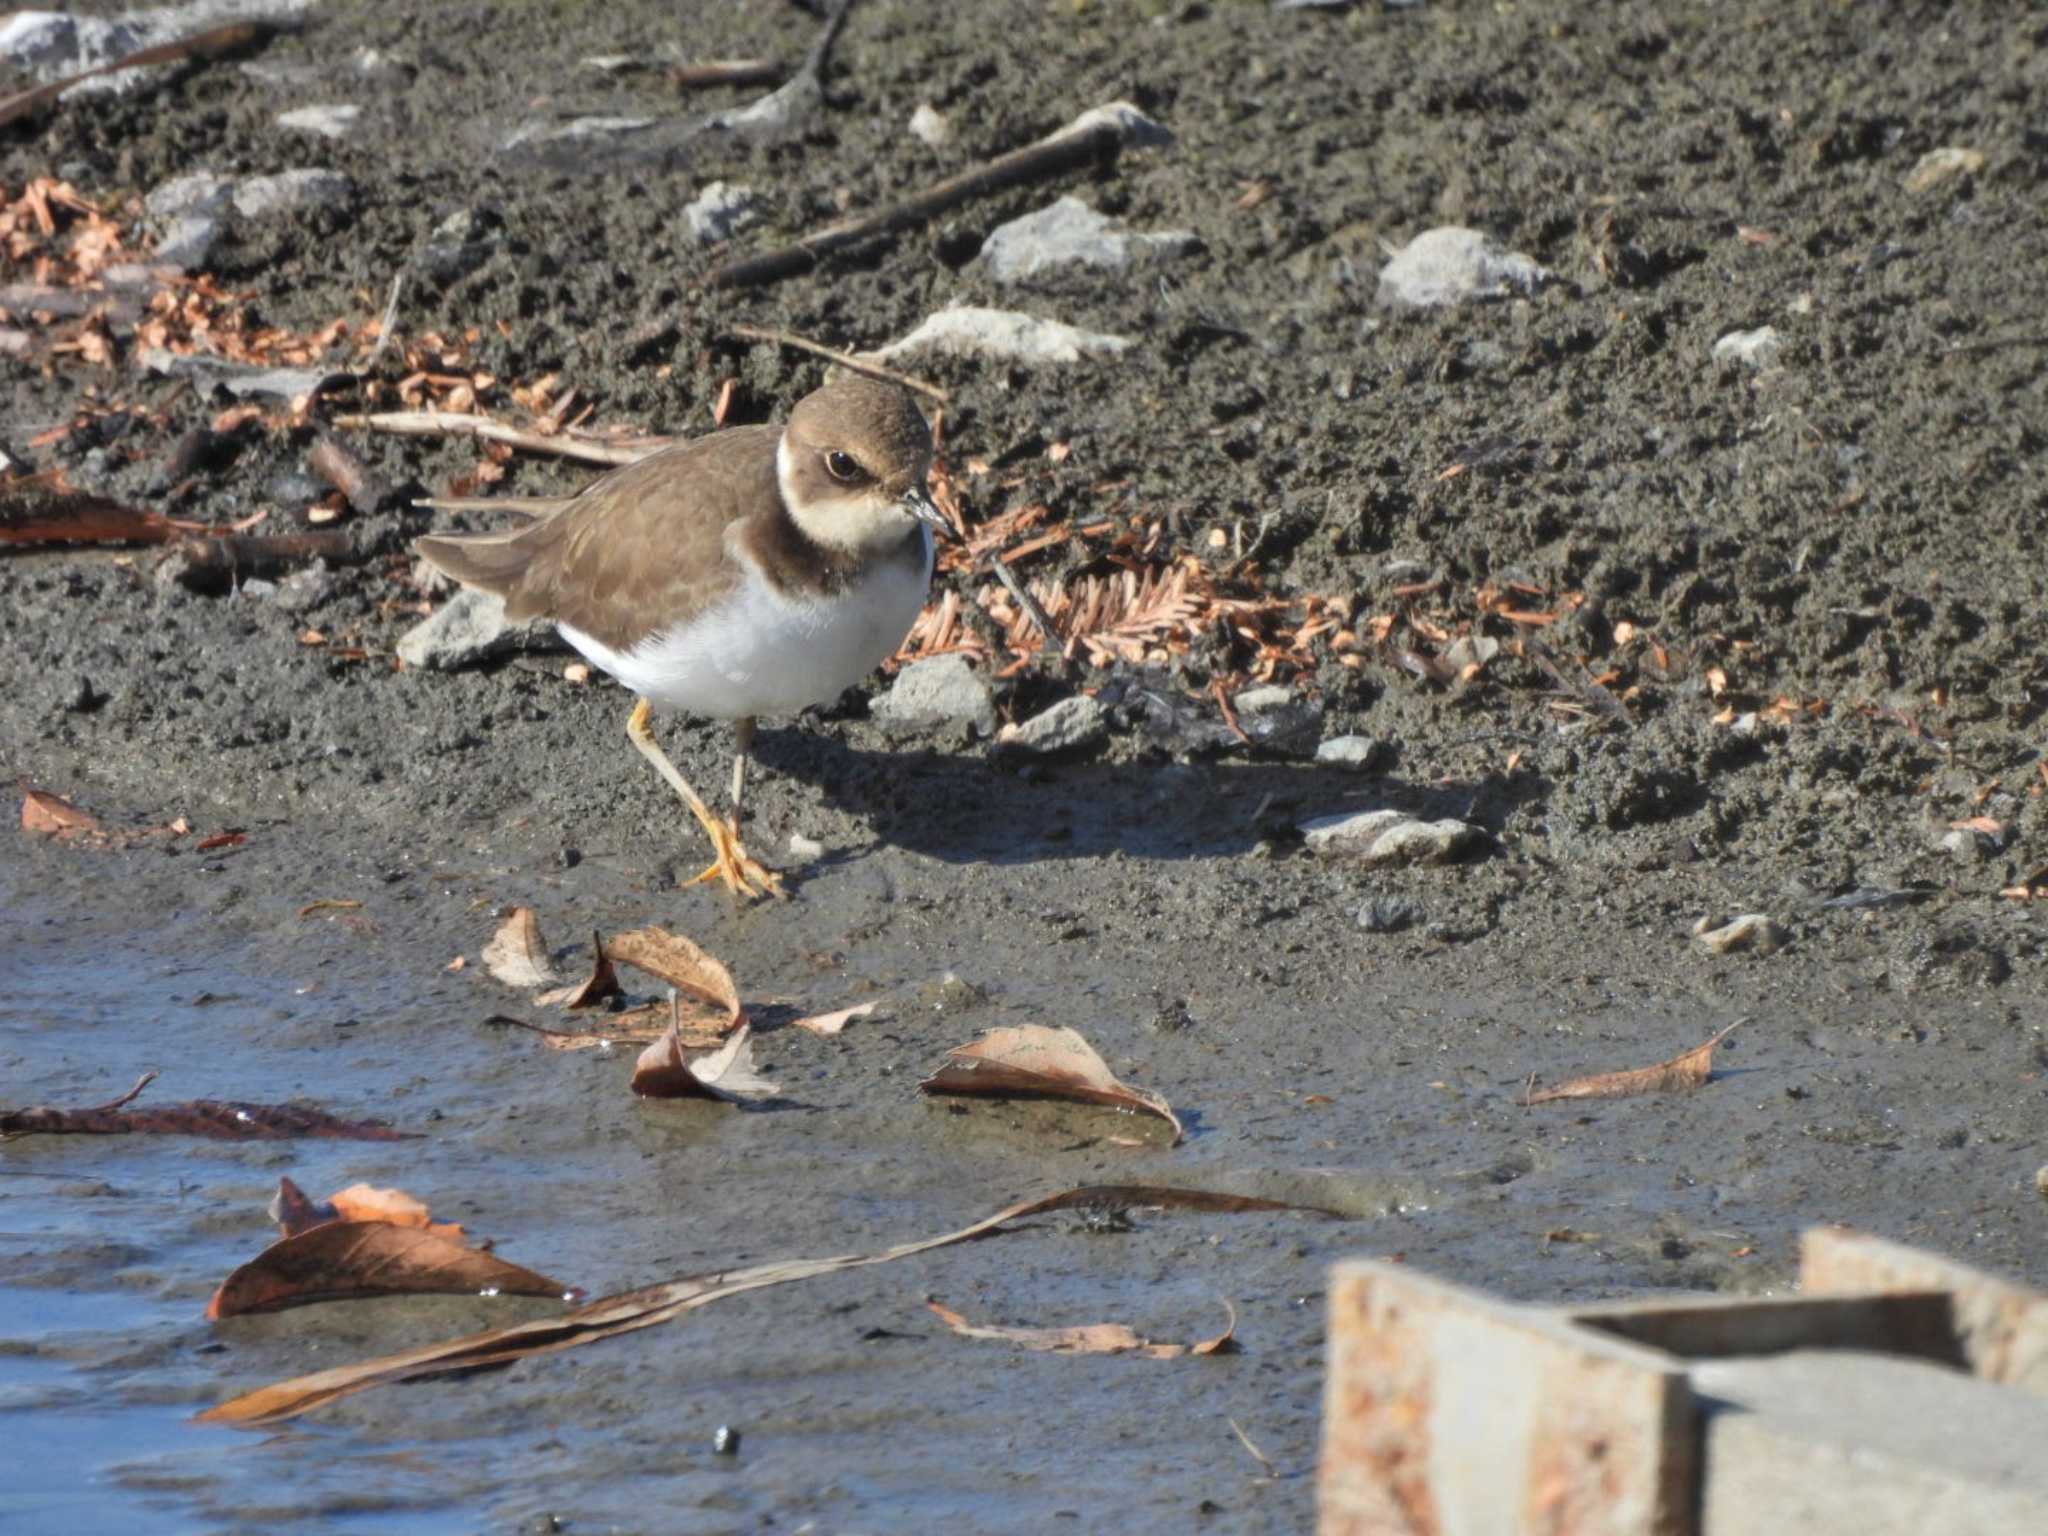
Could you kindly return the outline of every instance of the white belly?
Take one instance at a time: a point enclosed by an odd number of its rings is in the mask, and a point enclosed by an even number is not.
[[[902,642],[928,594],[933,552],[928,533],[921,569],[893,561],[865,580],[826,597],[785,594],[753,573],[716,608],[618,652],[569,625],[557,623],[560,634],[587,659],[659,707],[717,719],[791,714],[812,705],[829,702],[868,674]]]

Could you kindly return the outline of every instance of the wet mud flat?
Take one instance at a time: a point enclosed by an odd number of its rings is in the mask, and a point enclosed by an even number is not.
[[[777,143],[677,130],[758,90],[680,98],[661,76],[668,56],[801,58],[818,25],[797,7],[562,16],[553,7],[315,7],[303,29],[145,95],[73,103],[0,143],[5,192],[56,174],[111,209],[185,174],[342,173],[345,205],[225,223],[203,269],[291,332],[374,319],[401,270],[400,338],[438,334],[508,394],[552,373],[620,423],[699,432],[731,378],[733,420],[769,420],[822,376],[816,358],[730,334],[736,323],[876,347],[958,300],[1139,339],[1116,357],[1051,367],[913,355],[899,363],[947,389],[946,456],[975,525],[1042,502],[1045,522],[1145,529],[1238,595],[1342,598],[1347,623],[1393,618],[1385,645],[1278,669],[1317,738],[1374,737],[1364,769],[1235,743],[1214,703],[1258,682],[1252,643],[1204,634],[1148,664],[1032,664],[993,694],[1005,722],[1087,689],[1112,702],[1107,741],[1079,758],[1006,758],[964,725],[888,730],[863,697],[762,732],[747,835],[764,853],[813,839],[794,902],[745,908],[695,887],[696,833],[622,739],[627,698],[539,649],[449,674],[390,665],[425,603],[403,545],[434,522],[398,500],[340,519],[352,552],[313,583],[183,580],[150,549],[46,548],[0,554],[0,771],[137,830],[186,817],[193,835],[107,850],[11,835],[0,852],[0,1052],[10,1103],[99,1103],[154,1066],[166,1098],[306,1099],[426,1134],[396,1145],[36,1137],[0,1146],[0,1404],[50,1474],[30,1491],[66,1528],[693,1529],[1077,1528],[1299,1530],[1310,1524],[1326,1264],[1370,1252],[1530,1299],[1783,1288],[1803,1225],[1842,1220],[2040,1283],[2043,947],[2032,889],[2042,847],[2041,353],[2026,285],[2040,241],[2042,38],[2023,21],[1929,13],[1871,28],[1828,7],[1542,12],[1459,5],[1291,13],[1234,5],[934,10],[866,3],[850,14],[817,116]],[[455,1298],[332,1304],[207,1325],[206,1295],[271,1235],[262,1208],[283,1174],[311,1190],[393,1183],[593,1296],[707,1268],[878,1248],[960,1226],[1023,1195],[1086,1182],[1221,1188],[1344,1213],[1042,1217],[1003,1237],[722,1303],[670,1326],[496,1372],[375,1390],[264,1434],[190,1427],[186,1415],[258,1383],[528,1315],[539,1303]],[[511,906],[531,905],[570,970],[599,933],[662,922],[732,967],[785,1098],[764,1108],[634,1101],[626,1052],[555,1055],[486,1019],[531,1010],[477,962]],[[150,502],[174,444],[233,402],[135,369],[120,332],[105,366],[66,353],[14,371],[1,437],[11,453],[115,499]],[[1124,98],[1177,140],[971,205],[816,271],[737,293],[697,285],[716,263],[896,199]],[[1189,1124],[1178,1148],[1100,1109],[919,1096],[945,1051],[992,1027],[1066,1023]],[[1531,296],[1416,313],[1375,305],[1383,247],[1444,223],[1477,227],[1555,274]],[[1069,268],[1011,285],[974,258],[991,231],[1070,192],[1135,231],[1190,230],[1197,242],[1118,273]],[[304,428],[248,427],[175,514],[303,527]],[[352,435],[350,446],[393,487],[559,491],[595,471],[457,442]],[[1207,1338],[1234,1307],[1239,1354],[1186,1360],[1033,1354],[948,1333],[927,1296],[983,1323],[1125,1322],[1153,1339]],[[1386,806],[1484,833],[1451,864],[1373,868],[1308,848],[1303,821]],[[1527,1082],[1662,1061],[1741,1019],[1706,1086],[1681,1095],[1522,1106]],[[753,188],[760,221],[720,246],[694,244],[684,212],[714,179]],[[1047,583],[1099,575],[1111,534],[1050,544],[1015,569]],[[663,738],[697,783],[723,782],[727,733],[683,721]],[[1783,942],[1719,955],[1694,926],[1765,913]],[[339,141],[278,127],[277,113],[327,100],[363,109]],[[869,999],[880,1006],[829,1041],[778,1024]],[[525,128],[642,117],[650,128],[511,143]],[[1464,637],[1500,643],[1470,677],[1428,666]],[[1977,169],[1908,189],[1928,153],[1978,152]],[[936,148],[906,126],[925,102],[953,125]],[[1714,346],[1769,325],[1762,367]],[[660,61],[628,73],[580,66],[609,53]],[[1135,686],[1185,701],[1163,727]],[[970,601],[986,569],[942,578]]]

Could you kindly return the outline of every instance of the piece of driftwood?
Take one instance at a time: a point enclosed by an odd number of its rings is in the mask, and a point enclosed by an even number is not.
[[[730,261],[713,270],[705,281],[712,288],[758,287],[810,269],[824,258],[876,238],[920,225],[956,207],[1019,184],[1045,179],[1077,168],[1109,160],[1134,137],[1133,115],[1111,107],[1088,112],[1060,132],[949,178],[893,206],[835,223],[789,246]]]
[[[866,357],[836,349],[790,332],[740,324],[730,326],[730,334],[740,338],[777,344],[823,357],[855,372],[893,383],[932,398],[942,404],[948,404],[951,398],[944,389],[923,379],[889,368]]]
[[[0,99],[0,127],[11,124],[54,104],[67,90],[86,80],[128,69],[192,60],[212,60],[228,56],[258,44],[283,28],[279,21],[248,20],[213,28],[195,35],[146,48],[122,58]]]
[[[601,443],[570,434],[552,434],[518,428],[486,417],[463,413],[422,410],[346,415],[333,418],[335,427],[423,437],[469,436],[501,442],[523,450],[608,465],[630,464],[665,445],[670,439],[652,436],[619,444]]]

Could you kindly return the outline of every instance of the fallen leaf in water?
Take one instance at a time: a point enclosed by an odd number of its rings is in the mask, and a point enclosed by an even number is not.
[[[228,1276],[209,1301],[205,1315],[210,1320],[316,1302],[383,1295],[435,1293],[564,1297],[568,1290],[558,1282],[464,1243],[459,1226],[430,1223],[425,1206],[400,1192],[358,1185],[332,1196],[325,1207],[309,1201],[286,1179],[274,1207],[282,1224],[297,1221],[300,1225]]]
[[[1157,1115],[1171,1126],[1175,1146],[1184,1138],[1181,1123],[1163,1097],[1125,1085],[1111,1073],[1105,1061],[1081,1035],[1070,1028],[1029,1025],[992,1029],[975,1042],[949,1050],[947,1062],[919,1085],[925,1093],[1035,1096],[1068,1099]]]
[[[203,839],[193,845],[194,851],[211,851],[217,849],[243,845],[247,840],[247,834],[240,830],[227,830]]]
[[[281,1177],[268,1212],[279,1225],[281,1236],[291,1236],[330,1221],[385,1221],[394,1225],[416,1227],[455,1241],[468,1240],[460,1224],[433,1222],[426,1204],[400,1190],[357,1183],[330,1196],[324,1201],[311,1200],[289,1177]]]
[[[552,986],[559,981],[541,936],[534,908],[521,906],[514,909],[484,948],[481,957],[490,974],[506,986],[523,989]]]
[[[682,1031],[710,1029],[722,1034],[737,1027],[743,1018],[739,995],[731,974],[724,965],[686,937],[654,925],[615,936],[603,946],[604,953],[616,963],[628,965],[658,978],[676,990]]]
[[[875,1000],[832,1012],[808,1016],[794,1021],[793,1026],[821,1036],[833,1036],[839,1034],[851,1019],[870,1015],[878,1005]]]
[[[103,1105],[81,1109],[34,1107],[18,1110],[0,1110],[0,1138],[34,1134],[150,1134],[189,1135],[226,1140],[270,1140],[323,1138],[380,1141],[415,1139],[415,1133],[400,1132],[376,1121],[345,1121],[313,1107],[298,1105],[262,1105],[231,1101],[193,1101],[133,1111],[125,1109],[158,1074],[150,1072],[122,1097]]]
[[[195,1416],[201,1422],[256,1426],[282,1421],[368,1387],[517,1360],[577,1347],[672,1320],[696,1308],[753,1290],[893,1261],[990,1235],[1010,1221],[1061,1209],[1146,1206],[1226,1213],[1291,1211],[1343,1220],[1339,1212],[1211,1191],[1145,1186],[1087,1186],[1018,1202],[961,1229],[868,1254],[783,1260],[741,1269],[717,1269],[591,1301],[561,1315],[441,1341],[405,1351],[327,1369],[245,1392]]]
[[[1125,1325],[1113,1323],[1059,1327],[1015,1327],[973,1324],[936,1300],[928,1299],[927,1306],[956,1333],[969,1338],[1003,1340],[1034,1351],[1068,1354],[1135,1354],[1155,1359],[1237,1352],[1234,1340],[1235,1312],[1226,1302],[1230,1322],[1221,1335],[1191,1344],[1164,1344],[1148,1341]]]
[[[26,832],[53,837],[61,837],[100,833],[103,829],[99,820],[60,796],[39,790],[27,790],[24,796],[20,816],[21,827]]]
[[[753,1058],[750,1028],[743,1023],[713,1052],[690,1057],[676,1024],[672,1022],[659,1039],[645,1049],[634,1067],[630,1085],[634,1093],[648,1098],[700,1097],[732,1102],[747,1102],[773,1098],[781,1092],[778,1085],[760,1076]]]
[[[1564,1099],[1629,1096],[1688,1090],[1705,1084],[1712,1076],[1712,1055],[1720,1043],[1746,1020],[1738,1019],[1697,1047],[1658,1065],[1572,1079],[1551,1088],[1527,1091],[1521,1102],[1526,1106]]]
[[[592,941],[593,957],[591,973],[584,981],[544,992],[534,1000],[538,1007],[558,1006],[570,1010],[588,1009],[619,995],[621,990],[611,959],[606,953],[601,936],[593,932]]]

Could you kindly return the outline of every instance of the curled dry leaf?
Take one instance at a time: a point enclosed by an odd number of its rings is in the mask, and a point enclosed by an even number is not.
[[[1529,1090],[1521,1101],[1525,1106],[1566,1099],[1633,1096],[1694,1089],[1711,1079],[1713,1053],[1720,1043],[1746,1020],[1738,1019],[1698,1046],[1678,1056],[1657,1065],[1572,1079],[1550,1088]]]
[[[0,1137],[33,1134],[155,1134],[190,1135],[223,1140],[343,1139],[385,1141],[414,1138],[415,1133],[400,1132],[376,1121],[345,1121],[316,1108],[297,1104],[265,1105],[228,1101],[194,1101],[133,1111],[126,1108],[157,1075],[146,1073],[129,1092],[108,1104],[80,1109],[37,1107],[0,1111]]]
[[[1017,1327],[973,1324],[936,1300],[927,1300],[927,1307],[956,1333],[964,1337],[1006,1341],[1034,1351],[1068,1354],[1134,1354],[1157,1360],[1235,1352],[1235,1309],[1225,1302],[1230,1321],[1221,1335],[1189,1344],[1157,1343],[1147,1340],[1124,1324],[1112,1323],[1058,1327]]]
[[[729,1102],[757,1101],[777,1097],[780,1086],[760,1076],[753,1058],[750,1027],[742,1023],[717,1050],[690,1058],[676,1024],[672,1023],[662,1036],[644,1050],[635,1066],[631,1081],[632,1092],[645,1097],[703,1097]]]
[[[311,1199],[288,1177],[281,1177],[269,1208],[270,1217],[279,1225],[281,1236],[288,1237],[326,1223],[336,1221],[382,1221],[394,1225],[420,1228],[454,1241],[467,1241],[460,1224],[432,1222],[427,1205],[403,1191],[357,1183],[330,1196],[324,1202]]]
[[[20,821],[23,831],[55,838],[98,833],[103,830],[100,821],[61,796],[38,790],[27,790],[21,808]]]
[[[559,982],[540,933],[536,912],[530,907],[522,906],[514,909],[482,951],[482,958],[491,975],[506,986],[523,989],[551,986]]]
[[[1183,1139],[1183,1126],[1163,1097],[1122,1084],[1110,1071],[1105,1061],[1079,1033],[1067,1027],[1020,1026],[992,1029],[975,1042],[949,1050],[947,1063],[919,1085],[926,1093],[1049,1097],[1101,1104],[1127,1111],[1154,1114],[1171,1125],[1175,1146]]]
[[[615,936],[601,947],[609,959],[653,975],[675,989],[682,1032],[712,1030],[722,1034],[741,1025],[743,1015],[736,985],[726,967],[686,937],[654,925]]]
[[[990,1235],[1009,1222],[1060,1209],[1151,1206],[1225,1213],[1292,1211],[1342,1219],[1332,1211],[1245,1196],[1191,1189],[1121,1185],[1079,1187],[1019,1202],[960,1229],[871,1253],[785,1260],[739,1269],[718,1269],[594,1300],[561,1315],[442,1341],[398,1353],[331,1368],[245,1392],[196,1416],[202,1422],[255,1426],[290,1419],[333,1400],[373,1386],[502,1363],[573,1348],[668,1321],[710,1303],[758,1289],[889,1262]]]
[[[324,1205],[309,1201],[287,1178],[272,1206],[288,1234],[229,1275],[208,1303],[206,1315],[210,1320],[320,1301],[397,1294],[514,1294],[563,1298],[568,1292],[560,1283],[465,1244],[459,1225],[432,1223],[424,1205],[401,1192],[358,1185],[337,1193]]]
[[[617,975],[600,935],[593,933],[592,940],[593,961],[590,975],[583,981],[543,993],[534,1000],[539,1007],[558,1006],[572,1011],[593,1007],[621,993]]]
[[[878,1005],[873,1000],[865,1003],[831,1012],[804,1017],[795,1021],[793,1026],[821,1036],[833,1036],[839,1034],[851,1019],[870,1015]]]

